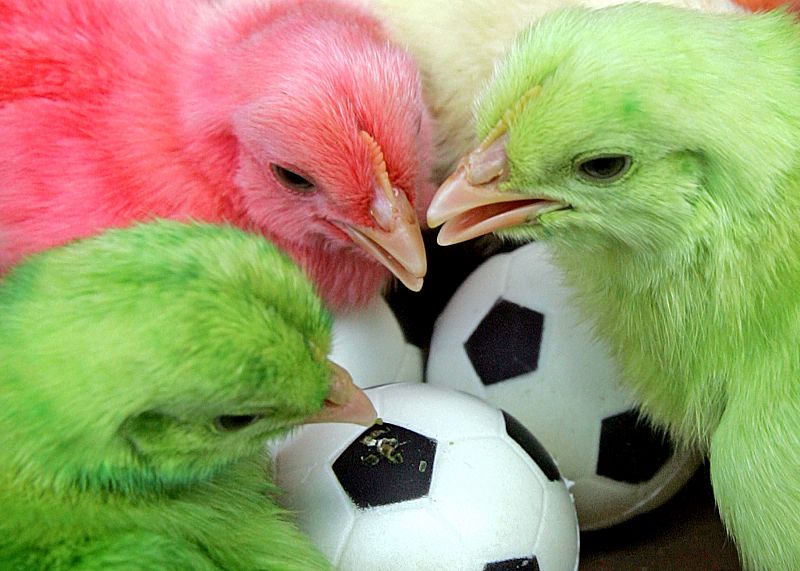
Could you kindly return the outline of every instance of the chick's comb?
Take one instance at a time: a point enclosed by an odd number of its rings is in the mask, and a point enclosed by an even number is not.
[[[373,170],[379,185],[386,192],[391,196],[391,185],[385,161],[383,152],[380,146],[370,134],[363,130],[358,133],[367,146],[371,155]]]
[[[539,95],[543,87],[537,84],[524,93],[517,101],[506,110],[501,118],[481,143],[480,148],[483,149],[489,146],[507,130],[509,124],[522,110],[528,103],[532,99]]]

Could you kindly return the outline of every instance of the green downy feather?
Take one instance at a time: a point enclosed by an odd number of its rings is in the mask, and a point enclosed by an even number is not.
[[[585,314],[595,322],[597,335],[612,347],[647,416],[687,444],[709,450],[714,490],[723,519],[737,542],[746,569],[763,571],[800,570],[800,33],[792,18],[782,13],[741,16],[715,16],[659,6],[632,4],[594,11],[571,9],[547,16],[518,37],[476,106],[478,136],[483,139],[502,119],[507,135],[508,178],[499,188],[554,199],[571,207],[545,213],[534,223],[498,231],[499,236],[516,241],[548,241]],[[585,175],[586,161],[610,155],[631,157],[609,180]],[[522,97],[538,84],[542,91],[529,99]]]
[[[31,257],[0,283],[0,555],[0,568],[9,570],[210,569],[304,571],[331,568],[272,500],[275,490],[265,477],[264,440],[283,433],[322,407],[332,375],[327,360],[331,321],[306,277],[281,253],[264,239],[227,227],[155,222],[105,234]]]

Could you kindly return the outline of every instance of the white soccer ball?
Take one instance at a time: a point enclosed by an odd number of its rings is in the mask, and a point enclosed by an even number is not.
[[[418,383],[423,382],[424,368],[421,350],[407,341],[399,323],[390,307],[383,297],[377,296],[370,304],[363,308],[335,314],[333,324],[333,346],[330,355],[330,359],[348,370],[357,386],[364,388],[395,382]]]
[[[283,503],[296,514],[300,526],[340,571],[431,571],[435,570],[494,571],[517,569],[548,571],[577,571],[578,558],[578,528],[573,502],[553,460],[529,432],[510,416],[472,396],[423,384],[391,384],[366,390],[384,423],[367,428],[344,424],[305,425],[275,452],[275,482],[284,490]]]
[[[427,364],[426,381],[437,386],[462,390],[480,397],[516,416],[555,457],[564,477],[571,481],[581,529],[588,530],[611,526],[659,506],[678,491],[699,466],[700,458],[690,451],[675,448],[667,436],[640,420],[630,392],[619,383],[616,366],[607,349],[593,337],[590,324],[580,317],[556,267],[551,262],[545,245],[533,242],[508,253],[492,256],[470,275],[459,288],[435,323]]]

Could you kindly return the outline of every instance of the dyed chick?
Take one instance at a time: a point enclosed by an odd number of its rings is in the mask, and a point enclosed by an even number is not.
[[[685,443],[709,451],[714,492],[722,518],[737,543],[746,570],[800,570],[800,352],[800,106],[800,30],[787,13],[723,17],[661,6],[631,4],[595,11],[572,9],[548,16],[521,35],[477,104],[477,130],[482,141],[437,192],[427,216],[432,227],[445,223],[437,237],[441,244],[455,243],[490,231],[512,241],[547,240],[586,316],[594,321],[597,335],[615,350],[626,382],[635,390],[647,415]]]
[[[425,96],[435,120],[434,179],[440,184],[454,168],[460,157],[476,145],[473,117],[473,101],[491,77],[494,65],[511,46],[517,34],[547,13],[568,6],[600,7],[622,3],[627,0],[505,0],[500,10],[489,0],[366,0],[371,9],[384,23],[393,39],[407,48],[417,61],[422,73]],[[661,3],[710,12],[738,12],[742,10],[731,0],[650,0]]]
[[[778,8],[783,8],[795,12],[795,13],[800,12],[800,0],[736,0],[737,4],[750,11],[761,11],[772,10]]]
[[[218,570],[323,570],[331,567],[269,497],[275,492],[265,477],[264,441],[301,423],[314,421],[371,423],[376,414],[365,394],[354,386],[346,372],[325,358],[330,345],[330,318],[306,277],[289,259],[260,237],[230,227],[154,222],[107,233],[33,256],[9,273],[0,286],[0,493],[0,568],[7,570]]]
[[[427,267],[415,206],[422,214],[435,188],[429,180],[430,127],[414,62],[405,52],[387,42],[377,21],[361,8],[336,0],[299,0],[204,2],[193,0],[0,0],[0,272],[23,256],[113,227],[156,217],[230,223],[267,236],[307,270],[331,309],[364,305],[385,287],[392,273],[411,289],[420,290]]]

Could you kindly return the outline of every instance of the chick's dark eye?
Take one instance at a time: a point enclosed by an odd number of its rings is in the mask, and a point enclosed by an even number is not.
[[[578,174],[584,178],[594,182],[612,182],[623,176],[630,168],[632,161],[630,156],[626,155],[602,155],[583,160],[576,165]]]
[[[290,190],[307,193],[315,191],[315,185],[312,181],[300,174],[284,167],[273,163],[271,166],[271,170],[276,179],[281,185]]]
[[[221,432],[232,432],[240,430],[249,426],[262,419],[263,415],[256,414],[252,415],[223,415],[219,416],[214,419],[214,425],[217,430]]]

